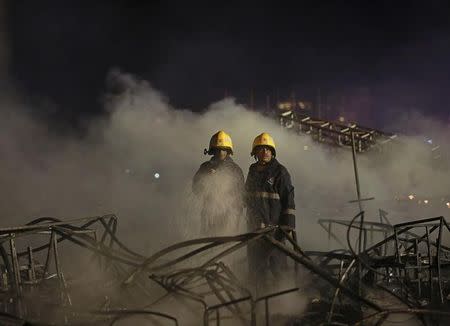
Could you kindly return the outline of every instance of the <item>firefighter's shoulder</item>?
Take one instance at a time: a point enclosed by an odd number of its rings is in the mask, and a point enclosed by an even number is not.
[[[228,162],[229,166],[230,166],[235,169],[241,170],[242,172],[242,170],[239,165],[235,162],[231,160],[231,161]]]
[[[249,170],[252,170],[256,168],[258,164],[257,162],[253,163],[252,163],[249,168]]]
[[[208,169],[212,166],[212,165],[211,161],[206,161],[201,164],[199,169],[201,170]]]
[[[286,167],[279,162],[276,163],[278,163],[277,165],[277,169],[282,176],[290,175]]]

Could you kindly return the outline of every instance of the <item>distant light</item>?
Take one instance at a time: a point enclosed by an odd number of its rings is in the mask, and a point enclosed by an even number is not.
[[[428,139],[427,141],[429,144],[433,144],[433,143],[432,139]]]
[[[450,207],[450,202],[447,202],[446,205],[449,209]]]
[[[159,173],[155,173],[154,176],[155,179],[159,179],[160,175]]]
[[[425,199],[424,202],[424,204],[428,204],[429,202],[429,201]]]
[[[341,116],[338,118],[339,122],[344,122],[345,120],[346,119],[342,116]]]
[[[309,149],[308,145],[304,145],[304,149],[305,151]]]
[[[412,194],[411,194],[407,197],[411,200],[412,200],[416,197]]]

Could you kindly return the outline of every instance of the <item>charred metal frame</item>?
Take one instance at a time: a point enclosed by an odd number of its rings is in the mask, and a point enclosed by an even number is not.
[[[0,252],[2,263],[4,269],[0,276],[2,288],[2,310],[6,313],[11,313],[20,318],[34,318],[30,312],[33,303],[27,302],[27,295],[38,290],[53,280],[57,279],[58,298],[48,298],[52,301],[56,300],[63,307],[72,307],[72,302],[61,264],[58,244],[62,241],[67,240],[96,254],[100,257],[104,257],[130,265],[140,265],[134,261],[144,258],[130,250],[119,241],[115,235],[117,228],[117,218],[114,214],[63,221],[49,217],[39,218],[30,222],[25,226],[0,229]],[[37,236],[47,238],[46,244],[33,249],[30,245],[23,251],[17,252],[17,241]],[[45,264],[36,263],[35,254],[44,252]],[[99,230],[93,229],[94,225],[102,227],[100,241],[97,236]],[[9,245],[9,255],[4,247]],[[50,273],[52,263],[55,273]],[[119,249],[112,249],[115,244]],[[68,319],[67,315],[63,318]]]
[[[380,222],[365,221],[361,224],[357,225],[351,224],[351,221],[347,220],[339,219],[319,219],[318,222],[321,227],[327,232],[328,242],[328,246],[331,247],[331,240],[333,240],[343,248],[346,248],[347,246],[337,235],[335,232],[335,228],[340,226],[345,228],[345,231],[349,226],[353,229],[362,231],[363,235],[361,238],[363,242],[363,249],[364,251],[368,244],[374,244],[374,239],[377,234],[382,234],[385,239],[389,234],[393,233],[394,229],[387,217],[387,213],[383,210],[379,210],[379,218]],[[385,245],[384,252],[386,252],[387,248]]]
[[[377,268],[390,268],[394,270],[396,277],[403,280],[403,284],[405,284],[416,293],[417,298],[423,299],[422,286],[424,284],[428,285],[428,302],[432,303],[437,300],[440,304],[444,304],[442,268],[450,268],[450,248],[442,245],[443,232],[450,232],[449,223],[441,216],[393,225],[393,234],[377,244],[373,245],[364,252],[366,257],[377,257],[377,263],[373,265]],[[391,242],[394,249],[393,255],[381,257],[379,248],[387,244]],[[433,289],[436,285],[437,289],[437,299]],[[434,233],[437,238],[433,241],[431,237]],[[420,249],[420,244],[425,244],[425,248]],[[385,279],[389,279],[390,275],[384,274]]]
[[[141,288],[148,278],[167,291],[162,297],[140,309],[105,309],[85,313],[110,319],[110,325],[133,315],[146,315],[164,319],[178,325],[178,320],[170,315],[150,308],[170,296],[187,299],[200,303],[203,308],[203,325],[209,325],[213,320],[217,326],[225,318],[235,318],[251,325],[257,325],[256,306],[264,302],[264,324],[270,325],[270,299],[279,296],[302,290],[298,287],[255,298],[222,260],[255,241],[264,241],[292,259],[296,266],[300,265],[334,289],[329,298],[329,312],[322,317],[329,323],[337,323],[335,319],[337,308],[344,298],[357,306],[364,306],[375,313],[364,316],[360,323],[375,319],[380,326],[390,314],[405,312],[414,314],[424,322],[426,317],[435,310],[422,308],[418,301],[427,293],[429,302],[443,305],[444,297],[443,284],[446,280],[442,272],[450,267],[450,249],[442,244],[444,233],[450,231],[448,224],[443,217],[420,220],[391,226],[384,212],[380,211],[380,222],[358,221],[365,212],[358,213],[350,222],[343,220],[320,220],[320,224],[328,233],[329,240],[336,236],[330,225],[339,225],[347,228],[347,249],[329,252],[304,252],[297,243],[295,232],[287,227],[271,226],[236,236],[195,239],[175,244],[158,252],[147,258],[129,249],[117,237],[117,216],[109,215],[64,221],[48,218],[40,218],[22,227],[0,229],[0,252],[3,262],[2,282],[4,302],[9,301],[9,305],[2,304],[3,314],[0,318],[7,320],[21,320],[33,317],[27,305],[27,293],[31,288],[38,291],[40,286],[54,280],[59,295],[56,299],[64,313],[65,322],[70,322],[76,315],[59,257],[59,242],[69,241],[90,251],[102,266],[115,266],[124,287],[136,285]],[[355,284],[362,284],[364,291],[374,286],[383,290],[405,303],[407,309],[387,310],[361,295]],[[22,251],[16,249],[19,240],[35,235],[47,236],[47,243],[35,248],[28,246]],[[355,250],[349,240],[351,230],[358,230],[357,234],[362,245]],[[385,239],[375,244],[366,240],[373,233],[389,234]],[[39,264],[35,259],[38,252],[45,257],[45,264]],[[283,233],[286,242],[280,241],[273,235]],[[393,284],[402,291],[395,292],[389,287]],[[232,314],[226,317],[221,312],[225,309]],[[194,257],[196,265],[185,268],[184,264],[192,264]],[[411,293],[416,293],[416,300],[411,300]],[[243,303],[249,304],[251,309],[244,309]],[[55,273],[49,273],[52,265]],[[375,277],[367,279],[371,272]],[[122,267],[133,268],[128,271]]]

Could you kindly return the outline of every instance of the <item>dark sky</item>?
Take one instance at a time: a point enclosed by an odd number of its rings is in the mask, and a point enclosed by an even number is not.
[[[314,97],[315,90],[320,87],[325,94],[344,92],[354,88],[367,87],[383,113],[393,107],[402,109],[415,107],[433,116],[448,118],[450,103],[450,31],[449,8],[445,1],[297,1],[297,5],[286,5],[279,2],[256,2],[252,5],[206,2],[202,4],[190,1],[68,1],[47,0],[31,1],[15,0],[9,4],[9,28],[12,51],[11,72],[17,84],[37,101],[47,99],[56,105],[56,114],[71,119],[87,114],[98,113],[102,109],[99,99],[105,88],[105,77],[111,68],[116,67],[145,79],[168,96],[172,104],[197,110],[224,96],[226,90],[243,102],[247,101],[251,89],[255,90],[256,100],[263,102],[265,94],[274,94],[277,88],[281,96],[287,96],[293,90],[305,96]]]

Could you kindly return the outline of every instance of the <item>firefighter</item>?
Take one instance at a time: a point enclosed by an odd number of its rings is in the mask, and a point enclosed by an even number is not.
[[[295,213],[294,190],[289,172],[276,158],[276,147],[273,138],[267,133],[262,133],[255,138],[252,147],[251,155],[258,161],[250,166],[245,186],[246,190],[247,218],[248,224],[250,231],[268,226],[287,226],[292,229],[295,229]],[[285,255],[280,252],[265,240],[256,240],[258,241],[248,246],[250,275],[256,275],[256,281],[257,291],[260,286],[265,287],[267,280],[267,274],[271,274],[276,281],[280,279],[287,266],[287,260]],[[284,241],[283,232],[275,232],[275,238],[280,241]]]
[[[243,209],[244,179],[243,173],[240,167],[235,163],[231,157],[233,153],[233,146],[231,138],[228,134],[223,131],[219,131],[211,137],[208,151],[205,148],[205,154],[213,155],[211,160],[204,162],[194,176],[192,186],[193,193],[197,195],[202,202],[201,221],[201,233],[209,235],[217,235],[225,233],[228,226],[229,227],[236,229],[242,217]]]

